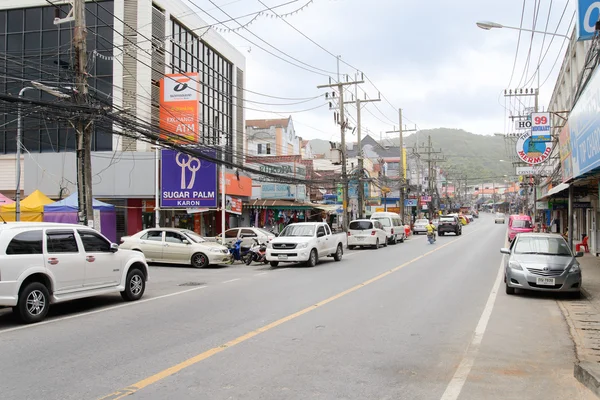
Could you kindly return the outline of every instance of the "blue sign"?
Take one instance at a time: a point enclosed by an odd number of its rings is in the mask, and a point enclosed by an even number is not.
[[[580,176],[600,166],[600,104],[597,99],[600,98],[600,76],[596,70],[573,109],[569,117],[568,124],[570,131],[573,178]]]
[[[600,3],[596,0],[578,0],[578,40],[588,40],[593,38],[595,31],[595,24],[600,18]]]
[[[217,208],[217,167],[215,163],[205,161],[175,150],[161,150],[161,187],[160,204],[161,208]],[[216,150],[202,150],[202,153],[211,158],[216,158]]]
[[[348,196],[350,199],[354,198],[358,198],[358,182],[354,180],[350,180],[349,183],[348,192]],[[369,186],[368,182],[363,182],[364,188],[364,195],[365,197],[369,197]]]
[[[405,199],[404,204],[407,207],[416,207],[418,202],[418,200],[416,199]]]

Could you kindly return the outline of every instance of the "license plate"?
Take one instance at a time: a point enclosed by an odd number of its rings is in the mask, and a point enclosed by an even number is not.
[[[359,241],[360,241],[364,240],[364,237],[358,237],[357,235],[356,239]]]
[[[537,277],[537,285],[550,286],[554,286],[555,284],[555,278],[539,277]]]
[[[278,259],[281,260],[287,260],[288,258],[288,256],[284,254],[280,254],[279,256],[278,254]]]

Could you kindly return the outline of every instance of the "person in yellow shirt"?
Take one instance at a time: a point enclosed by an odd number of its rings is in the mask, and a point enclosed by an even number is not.
[[[431,220],[428,221],[430,222],[426,225],[427,233],[428,240],[429,240],[432,245],[434,241],[435,243],[435,233],[436,229]]]

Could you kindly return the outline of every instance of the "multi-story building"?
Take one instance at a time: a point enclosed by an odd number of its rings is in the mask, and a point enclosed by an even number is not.
[[[145,124],[159,125],[160,80],[167,74],[198,73],[199,122],[198,145],[224,144],[228,160],[239,163],[244,150],[244,95],[245,61],[243,54],[217,33],[183,0],[108,0],[86,2],[87,42],[90,98],[119,110],[127,110]],[[28,0],[18,1],[0,0],[0,91],[16,96],[31,80],[62,88],[72,87],[74,82],[72,41],[73,23],[53,24],[56,9],[60,18],[66,17],[72,6],[63,3],[55,7],[44,0]],[[151,144],[143,140],[120,135],[119,128],[108,123],[96,123],[93,127],[92,144],[93,196],[118,206],[118,234],[129,234],[154,223],[154,201],[158,179],[155,173],[155,156]],[[24,195],[38,189],[55,199],[76,191],[75,154],[75,132],[67,122],[56,122],[49,115],[46,120],[25,117],[23,143]],[[16,115],[1,114],[0,122],[0,192],[13,197],[15,184]],[[214,214],[204,213],[201,219],[182,211],[163,211],[163,223],[170,224],[181,220],[183,225],[201,225],[203,233],[215,231]],[[50,96],[37,90],[29,90],[24,96],[36,99],[54,100]]]
[[[300,139],[296,134],[291,116],[286,119],[273,119],[251,120],[246,121],[246,143],[247,154],[253,156],[259,155],[262,156],[282,156],[301,155],[300,146]]]

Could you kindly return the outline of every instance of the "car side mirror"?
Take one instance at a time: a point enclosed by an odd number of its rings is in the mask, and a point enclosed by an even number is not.
[[[110,248],[110,252],[115,253],[119,250],[119,245],[115,243],[111,243]]]
[[[502,254],[506,254],[510,255],[511,253],[510,249],[506,248],[501,248],[500,251]]]
[[[584,256],[584,252],[580,251],[576,253],[575,256],[577,258],[579,258]]]
[[[187,240],[185,239],[181,241],[183,242],[181,243],[188,245],[191,243]]]

